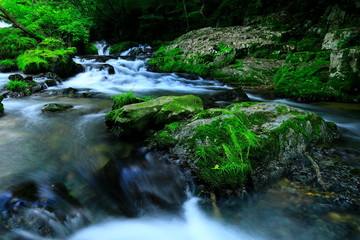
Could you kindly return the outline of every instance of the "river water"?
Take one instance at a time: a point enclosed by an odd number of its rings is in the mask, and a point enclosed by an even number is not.
[[[269,198],[267,207],[262,206],[262,202],[243,206],[236,200],[220,204],[221,209],[213,208],[203,200],[193,196],[191,184],[183,182],[184,177],[182,172],[170,165],[156,153],[147,153],[140,144],[114,138],[108,131],[104,122],[104,116],[111,108],[112,103],[111,96],[132,90],[138,97],[153,96],[194,94],[206,99],[215,94],[225,91],[230,88],[214,81],[172,73],[155,73],[147,70],[146,55],[133,60],[125,56],[101,62],[89,57],[85,58],[78,57],[74,60],[82,65],[86,71],[68,79],[58,86],[48,88],[47,91],[56,91],[70,87],[81,90],[71,96],[37,94],[22,98],[8,98],[3,100],[5,112],[0,119],[0,189],[7,189],[15,184],[31,180],[46,188],[56,182],[63,182],[70,191],[71,195],[81,202],[81,217],[60,221],[38,212],[54,229],[54,239],[85,240],[89,239],[120,240],[182,239],[193,240],[207,239],[211,240],[230,239],[238,240],[259,239],[329,239],[316,225],[299,223],[296,217],[289,217],[273,204],[279,199]],[[299,107],[320,113],[328,120],[336,122],[344,135],[342,143],[348,146],[360,146],[360,110],[358,105],[346,104],[332,104],[328,106],[324,103],[308,105],[282,100],[278,100]],[[111,161],[121,162],[116,171],[121,172],[122,184],[118,190],[122,192],[121,198],[114,197],[113,179],[105,180],[97,177],[98,171]],[[64,113],[43,113],[41,110],[45,103],[69,103],[75,106],[71,111]],[[14,234],[21,236],[25,239],[43,239],[32,232],[13,229]],[[264,94],[248,93],[251,99],[262,101],[273,101]],[[0,88],[7,83],[9,74],[0,73]],[[98,45],[101,55],[108,54],[106,44],[103,42]],[[180,206],[176,209],[169,208],[169,205]],[[146,193],[139,197],[136,192]],[[111,75],[110,68],[115,68]]]

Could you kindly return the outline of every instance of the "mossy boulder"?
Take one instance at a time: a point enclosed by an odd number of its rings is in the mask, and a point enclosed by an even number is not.
[[[228,189],[242,192],[243,188],[254,186],[258,188],[278,179],[291,167],[291,160],[296,156],[309,150],[314,143],[332,141],[337,135],[335,124],[327,123],[318,115],[279,103],[259,103],[247,102],[231,105],[225,109],[210,109],[202,111],[196,115],[190,120],[168,124],[164,129],[156,133],[150,141],[153,146],[169,152],[175,159],[179,159],[179,163],[186,168],[190,169],[200,183],[204,184],[209,191],[221,192]]]
[[[274,58],[280,53],[285,52],[294,47],[279,43],[279,39],[282,39],[283,32],[274,31],[262,26],[239,26],[235,27],[213,28],[210,27],[192,31],[183,35],[175,40],[169,45],[161,48],[155,53],[155,57],[149,63],[154,66],[160,71],[165,72],[186,72],[196,74],[205,77],[211,77],[236,85],[254,85],[269,84],[269,77],[263,78],[264,72],[269,72],[278,67],[276,62],[270,60],[265,66],[258,66],[262,64],[244,64],[250,66],[245,70],[243,64],[239,64],[239,59],[250,57],[255,61],[254,59],[267,57]],[[250,69],[249,73],[245,72]]]
[[[160,97],[150,101],[122,106],[121,108],[113,110],[106,115],[106,123],[113,133],[122,137],[143,136],[147,130],[158,129],[169,123],[184,119],[197,113],[203,109],[202,100],[198,97],[191,95],[185,96],[168,96]]]
[[[333,31],[327,33],[324,37],[324,39],[322,45],[322,49],[325,50],[338,50],[349,47],[355,46],[359,46],[360,44],[360,32],[359,28],[348,28],[344,29],[340,29]]]
[[[42,109],[42,112],[64,112],[74,107],[73,105],[69,104],[53,103],[48,103],[50,104],[45,104]]]

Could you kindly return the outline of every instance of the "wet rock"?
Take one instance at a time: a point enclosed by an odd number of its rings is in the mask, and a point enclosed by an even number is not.
[[[55,237],[64,236],[64,232],[69,221],[79,221],[80,225],[85,223],[87,219],[81,210],[81,206],[78,201],[74,200],[64,185],[62,183],[48,184],[39,184],[29,181],[10,187],[8,190],[0,191],[0,211],[1,209],[0,220],[1,225],[7,230],[18,229],[28,231],[39,236],[46,237]],[[72,202],[68,199],[73,199]]]
[[[49,80],[45,80],[44,83],[49,87],[53,86],[57,86],[58,85],[58,81],[57,81],[54,79],[47,79]]]
[[[81,56],[81,58],[89,60],[91,60],[95,59],[95,62],[99,62],[104,63],[108,61],[109,60],[113,59],[117,59],[119,57],[115,55],[84,55],[86,56]]]
[[[42,112],[64,112],[74,107],[73,105],[68,104],[52,103],[48,103],[50,104],[45,104],[42,109]]]
[[[115,74],[115,70],[113,66],[109,64],[103,64],[105,65],[101,65],[99,68],[99,70],[107,70],[108,74]]]
[[[24,77],[20,74],[13,74],[9,76],[8,79],[11,80],[15,80],[20,81],[24,80]]]
[[[250,100],[242,88],[237,88],[235,89],[229,90],[225,92],[217,94],[217,95],[211,97],[211,100],[216,101],[228,101],[239,102],[243,102],[250,101]]]
[[[346,29],[339,29],[335,31],[330,32],[325,35],[322,45],[322,49],[325,50],[339,50],[345,47],[345,48],[354,45],[356,45],[356,43],[351,43],[351,41],[359,41],[355,39],[359,39],[360,33],[359,29],[353,28],[348,28]]]
[[[7,73],[14,72],[18,71],[18,67],[16,65],[12,66],[6,66],[0,65],[0,72]]]
[[[199,181],[210,189],[221,192],[225,189],[232,189],[241,192],[243,187],[254,188],[258,189],[266,186],[270,183],[279,179],[291,168],[293,159],[310,150],[312,145],[317,142],[328,142],[338,137],[335,125],[324,121],[319,115],[311,113],[279,103],[256,103],[247,102],[232,105],[225,109],[210,109],[200,112],[190,120],[169,124],[161,131],[157,132],[151,141],[155,147],[168,151],[175,159],[179,159],[179,164],[192,171]],[[251,164],[252,171],[248,170]]]
[[[109,112],[106,116],[106,124],[115,134],[122,137],[127,136],[127,137],[136,136],[144,136],[145,131],[152,129],[157,129],[165,125],[165,124],[184,119],[197,113],[203,109],[201,98],[191,95],[186,96],[167,96],[161,97],[145,102],[127,105]]]
[[[171,164],[166,158],[155,156],[150,159],[144,160],[140,162],[124,163],[124,161],[109,161],[103,168],[96,172],[94,177],[96,184],[100,184],[103,189],[93,188],[99,193],[98,196],[99,207],[108,211],[113,215],[118,215],[132,217],[139,216],[145,212],[150,213],[154,210],[158,211],[160,210],[171,211],[176,213],[181,210],[182,204],[187,200],[186,192],[187,184],[185,174],[176,166]],[[108,205],[105,203],[110,199],[118,204]]]
[[[56,89],[50,90],[40,93],[42,97],[43,96],[63,96],[72,97],[80,95],[79,92],[81,90],[73,88],[69,87],[70,88],[60,89]]]
[[[360,49],[343,49],[338,51],[333,51],[330,56],[330,77],[329,81],[333,86],[334,88],[346,93],[353,95],[360,95],[360,80],[359,82],[360,76]]]

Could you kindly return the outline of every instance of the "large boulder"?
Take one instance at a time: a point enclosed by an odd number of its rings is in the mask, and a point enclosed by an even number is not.
[[[160,97],[150,101],[126,105],[118,109],[113,110],[106,115],[106,124],[112,131],[114,133],[119,136],[128,136],[143,135],[146,130],[162,128],[166,124],[186,118],[200,112],[203,108],[202,102],[200,98],[192,95],[188,95],[186,96],[168,96]]]
[[[256,85],[269,84],[273,75],[281,62],[275,59],[274,56],[294,48],[294,45],[281,44],[279,43],[284,33],[279,31],[273,31],[268,28],[261,26],[237,26],[235,27],[213,28],[210,27],[192,31],[187,33],[175,40],[168,46],[160,48],[155,54],[155,57],[149,63],[161,71],[168,72],[186,72],[200,75],[206,77],[212,77],[233,85]],[[272,56],[271,59],[263,59]]]
[[[279,103],[241,103],[232,105],[225,109],[210,109],[200,112],[189,121],[169,123],[162,131],[157,132],[150,142],[155,147],[168,151],[183,166],[191,170],[195,177],[211,191],[220,192],[225,189],[241,191],[243,187],[255,186],[255,188],[260,188],[282,177],[291,166],[293,158],[308,151],[314,143],[330,141],[336,137],[335,124],[327,123],[318,115]]]

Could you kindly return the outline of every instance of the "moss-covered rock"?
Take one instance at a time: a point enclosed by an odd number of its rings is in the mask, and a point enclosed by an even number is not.
[[[144,136],[146,131],[152,129],[157,129],[163,127],[165,124],[184,119],[197,113],[203,109],[201,98],[191,95],[185,96],[167,96],[161,97],[145,102],[132,104],[123,106],[120,108],[113,110],[106,115],[106,124],[112,131],[114,133],[119,136],[124,137]]]
[[[336,51],[333,51],[330,56],[330,75],[329,84],[335,89],[340,91],[345,94],[353,96],[358,99],[360,99],[360,48],[349,48],[340,50]]]
[[[291,160],[296,156],[309,150],[313,143],[330,141],[336,137],[336,130],[333,124],[327,123],[318,115],[314,114],[279,103],[245,103],[231,105],[226,109],[210,109],[200,112],[190,120],[181,122],[171,123],[155,134],[151,141],[154,147],[169,151],[185,167],[191,169],[199,181],[206,186],[208,190],[220,192],[225,189],[240,190],[244,187],[252,186],[261,187],[281,177],[291,165]]]
[[[264,78],[262,77],[278,67],[276,62],[270,61],[264,66],[258,66],[262,64],[251,64],[247,60],[249,67],[245,68],[239,59],[250,57],[256,62],[256,59],[265,57],[274,58],[280,53],[287,51],[294,47],[279,43],[283,33],[276,31],[272,31],[265,27],[255,26],[240,26],[236,27],[214,28],[205,28],[192,31],[182,36],[175,40],[168,46],[160,48],[155,54],[155,58],[148,62],[157,67],[160,71],[167,72],[185,72],[197,74],[206,77],[210,77],[218,79],[234,85],[255,85],[268,84],[269,77]]]
[[[348,28],[344,29],[340,29],[329,32],[325,35],[322,45],[322,49],[325,50],[337,50],[349,47],[355,46],[359,46],[360,44],[360,30],[357,28]]]
[[[73,105],[69,104],[53,103],[48,103],[50,104],[45,104],[42,109],[43,112],[63,112],[68,110],[74,107]]]

